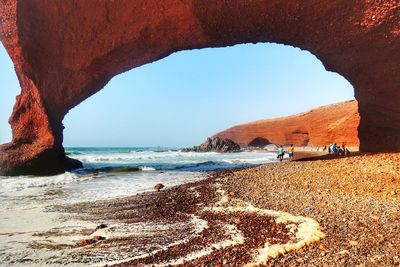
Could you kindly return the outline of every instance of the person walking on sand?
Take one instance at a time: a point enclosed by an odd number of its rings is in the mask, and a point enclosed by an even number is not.
[[[288,153],[290,162],[292,159],[293,161],[294,149],[293,144],[290,144],[290,148],[289,146],[286,150]]]
[[[277,150],[278,154],[278,159],[282,162],[284,154],[284,149],[282,145],[279,147],[278,148],[278,152]]]

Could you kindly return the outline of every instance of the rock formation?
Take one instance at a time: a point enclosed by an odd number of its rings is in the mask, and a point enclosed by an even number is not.
[[[296,146],[304,146],[308,145],[321,146],[328,145],[333,142],[340,144],[344,142],[349,146],[359,146],[359,141],[357,133],[357,128],[360,120],[357,108],[357,101],[349,101],[341,103],[334,104],[317,108],[310,111],[292,116],[274,119],[264,120],[257,121],[235,126],[216,135],[222,138],[229,138],[243,146],[261,138],[264,138],[275,144],[282,145],[294,144]]]
[[[268,145],[272,144],[267,138],[263,137],[257,137],[252,140],[252,141],[247,144],[247,148],[248,147],[263,148]]]
[[[223,152],[221,153],[230,152],[237,152],[241,150],[240,145],[229,139],[216,136],[212,137],[210,137],[204,142],[199,146],[195,146],[192,148],[187,148],[182,150],[182,151],[187,152],[191,151],[200,152]]]
[[[62,120],[69,110],[104,87],[113,76],[142,65],[163,58],[174,52],[187,49],[228,46],[242,43],[273,42],[290,45],[308,50],[319,58],[327,69],[341,74],[353,84],[361,117],[359,133],[362,151],[400,151],[400,74],[400,4],[398,0],[377,0],[339,1],[321,0],[311,1],[289,0],[229,0],[204,1],[200,0],[120,0],[76,1],[54,0],[0,0],[0,39],[14,63],[21,89],[9,121],[12,127],[13,137],[12,143],[0,147],[0,174],[32,173],[37,172],[52,173],[78,165],[68,163],[63,150]]]

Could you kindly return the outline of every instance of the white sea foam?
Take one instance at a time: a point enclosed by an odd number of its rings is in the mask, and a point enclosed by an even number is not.
[[[140,168],[142,169],[140,170],[145,171],[155,171],[156,169],[151,167],[147,167],[145,166]]]
[[[267,264],[269,259],[274,258],[285,253],[302,248],[303,247],[319,240],[325,237],[325,235],[320,229],[320,225],[314,219],[301,216],[296,216],[286,212],[258,208],[246,202],[239,200],[230,198],[224,190],[217,190],[221,195],[221,199],[214,207],[210,208],[210,211],[217,212],[242,212],[257,213],[263,215],[275,217],[277,223],[286,223],[290,232],[295,234],[295,240],[291,240],[285,244],[274,244],[272,245],[266,240],[264,247],[258,250],[258,254],[252,263],[246,264],[246,267],[253,267]]]
[[[125,255],[124,259],[120,260],[109,261],[105,261],[99,264],[98,263],[92,266],[98,266],[111,265],[123,263],[145,258],[149,257],[161,251],[166,250],[174,246],[186,243],[192,238],[199,235],[200,233],[209,227],[208,222],[200,218],[199,216],[192,214],[191,219],[189,223],[192,224],[193,228],[193,232],[184,238],[180,240],[177,240],[161,248],[148,253],[131,257],[126,257]],[[158,266],[156,265],[150,265],[153,266]]]
[[[221,249],[232,246],[244,243],[244,237],[240,231],[233,225],[227,224],[223,226],[224,233],[230,236],[228,238],[216,243],[211,244],[204,248],[200,250],[191,253],[183,257],[166,262],[159,264],[151,264],[147,266],[157,266],[161,267],[165,266],[178,265],[184,264],[185,262],[189,262],[201,257],[211,254],[215,249]]]
[[[0,179],[0,194],[8,194],[12,192],[19,191],[29,188],[33,188],[49,186],[65,185],[66,184],[78,181],[80,178],[74,173],[67,172],[62,174],[53,176],[26,176],[8,177],[4,177]]]
[[[266,152],[260,152],[256,153],[252,152],[230,153],[204,152],[193,152],[171,151],[160,152],[148,151],[135,151],[128,153],[100,153],[96,152],[73,155],[73,157],[85,163],[97,163],[120,164],[134,163],[139,165],[144,164],[193,164],[207,162],[224,162],[232,164],[237,163],[242,163],[259,164],[269,162],[272,160],[276,159],[274,153]]]
[[[80,225],[63,217],[58,214],[45,212],[54,205],[62,205],[90,201],[94,201],[128,196],[153,189],[154,184],[161,183],[168,187],[203,179],[205,174],[196,171],[210,170],[240,166],[244,164],[257,164],[269,162],[276,156],[272,153],[251,153],[247,152],[235,153],[223,153],[209,152],[205,153],[172,151],[158,152],[149,150],[145,151],[126,150],[122,153],[118,149],[113,152],[106,150],[75,149],[70,156],[84,162],[86,168],[77,172],[70,172],[53,176],[34,176],[0,177],[0,216],[2,235],[0,240],[0,265],[8,266],[12,262],[17,262],[16,266],[24,265],[29,266],[35,265],[41,258],[46,259],[49,255],[41,250],[35,251],[30,248],[31,242],[44,241],[38,237],[33,236],[34,232],[49,230],[53,228],[62,227],[66,229],[96,226],[88,223]],[[102,171],[97,171],[104,167],[123,167],[140,166],[141,171],[124,172]],[[200,233],[207,225],[206,221],[193,217],[192,222],[195,228],[193,233]],[[27,257],[32,258],[32,262],[21,263],[21,259]],[[108,234],[113,235],[125,234],[123,226],[118,233],[114,232]],[[46,242],[53,242],[58,243],[63,241],[56,238],[50,239]],[[95,262],[99,260],[99,258],[88,259],[88,262]],[[120,259],[127,255],[118,255]],[[56,252],[54,260],[59,257]],[[62,249],[61,254],[65,253]]]
[[[275,217],[277,223],[286,223],[289,231],[294,235],[295,239],[290,241],[285,244],[270,244],[266,239],[264,247],[259,249],[258,253],[255,257],[253,262],[246,264],[246,267],[253,267],[266,264],[269,259],[274,258],[282,254],[299,249],[309,244],[317,241],[326,236],[321,232],[319,224],[313,219],[301,216],[297,216],[284,212],[257,208],[250,204],[241,200],[233,199],[222,190],[217,190],[221,195],[220,200],[212,207],[204,209],[206,210],[219,213],[243,212],[256,213],[263,215]],[[220,249],[245,243],[244,237],[241,232],[234,225],[228,224],[224,224],[223,229],[229,238],[223,240],[209,245],[179,258],[157,264],[151,264],[147,266],[157,266],[159,267],[183,264],[208,255],[212,253],[215,249]],[[113,264],[127,262],[132,260],[146,258],[158,252],[169,248],[178,244],[183,244],[189,241],[189,239],[184,239],[173,243],[159,250],[154,251],[148,254],[137,256],[122,261],[106,262],[109,264]],[[200,234],[204,229],[208,228],[208,223],[192,214],[192,221],[194,222],[196,235]]]
[[[33,234],[49,231],[66,232],[78,231],[84,229],[93,229],[97,226],[95,222],[84,222],[72,220],[64,215],[54,212],[45,212],[46,208],[56,204],[68,204],[91,200],[105,199],[131,195],[148,190],[152,190],[155,182],[162,182],[168,186],[172,186],[204,178],[204,174],[179,172],[153,173],[151,170],[129,174],[111,175],[102,174],[94,179],[79,181],[79,174],[76,182],[70,182],[76,179],[75,174],[60,175],[56,177],[36,177],[41,183],[35,182],[34,184],[26,182],[22,188],[27,188],[20,191],[11,192],[0,209],[0,257],[0,266],[26,266],[45,265],[58,266],[60,261],[68,262],[68,265],[74,266],[70,255],[73,251],[67,248],[60,250],[34,249],[30,248],[32,244],[45,246],[73,244],[89,237],[80,235],[37,236]],[[113,238],[125,237],[131,235],[151,235],[151,230],[155,233],[164,232],[166,225],[146,224],[121,224],[112,221],[104,223],[110,226],[92,234]],[[125,259],[130,256],[123,251],[115,250],[104,250],[100,249],[90,254],[83,260],[89,264],[97,262],[101,259]],[[194,216],[191,221],[194,227],[193,234],[198,234],[208,226],[206,221]],[[138,248],[130,254],[143,255],[147,248]],[[47,196],[47,192],[55,189],[61,191],[61,198],[58,194]],[[179,224],[167,226],[172,228],[187,227]],[[29,258],[33,261],[24,263],[20,262],[24,258]],[[178,244],[185,240],[178,240],[170,245]],[[61,182],[59,177],[66,177],[66,181]],[[75,265],[82,267],[82,263]]]

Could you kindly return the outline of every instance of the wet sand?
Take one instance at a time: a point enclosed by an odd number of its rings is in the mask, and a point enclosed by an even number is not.
[[[253,211],[282,211],[306,220],[311,220],[320,223],[314,230],[322,230],[318,238],[310,239],[306,246],[282,250],[277,258],[268,257],[267,261],[258,266],[399,266],[400,251],[400,154],[375,154],[325,160],[297,161],[268,164],[255,168],[215,173],[205,180],[179,186],[158,192],[146,193],[127,198],[91,203],[84,203],[68,207],[65,211],[79,214],[80,219],[100,222],[112,220],[129,224],[146,223],[175,226],[182,225],[179,229],[173,227],[162,229],[145,238],[133,234],[122,238],[107,238],[88,245],[84,243],[76,244],[88,251],[97,247],[125,250],[128,255],[134,246],[148,246],[148,254],[138,257],[134,255],[101,264],[120,266],[240,266],[250,263],[255,263],[260,254],[260,248],[267,246],[292,244],[298,241],[300,228],[292,226],[293,222],[283,221],[266,213]],[[102,235],[100,229],[95,235]],[[253,208],[237,209],[244,206]],[[216,212],[219,208],[223,212]]]

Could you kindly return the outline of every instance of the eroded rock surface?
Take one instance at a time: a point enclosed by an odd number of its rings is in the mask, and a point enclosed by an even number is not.
[[[16,102],[10,121],[13,133],[12,143],[0,147],[0,174],[11,174],[41,172],[50,173],[77,165],[67,163],[62,146],[62,120],[69,110],[104,87],[113,76],[128,70],[159,59],[180,50],[209,47],[222,47],[241,43],[264,42],[273,42],[291,45],[308,50],[319,58],[328,70],[337,72],[353,83],[361,117],[359,133],[362,151],[400,151],[400,74],[400,3],[396,0],[379,0],[339,1],[321,0],[311,1],[289,0],[262,0],[258,1],[238,0],[225,1],[181,0],[160,1],[156,0],[82,1],[48,0],[0,0],[0,39],[13,60],[21,87],[21,93]]]
[[[357,101],[348,101],[344,102],[325,106],[314,109],[310,111],[291,116],[274,119],[265,120],[261,120],[235,126],[219,133],[216,135],[225,138],[229,138],[243,146],[249,143],[249,145],[258,139],[264,138],[274,144],[283,145],[293,144],[296,146],[305,146],[310,145],[319,146],[323,146],[331,144],[335,142],[339,144],[345,142],[347,146],[359,146],[359,142],[357,130],[360,119],[357,108]]]

